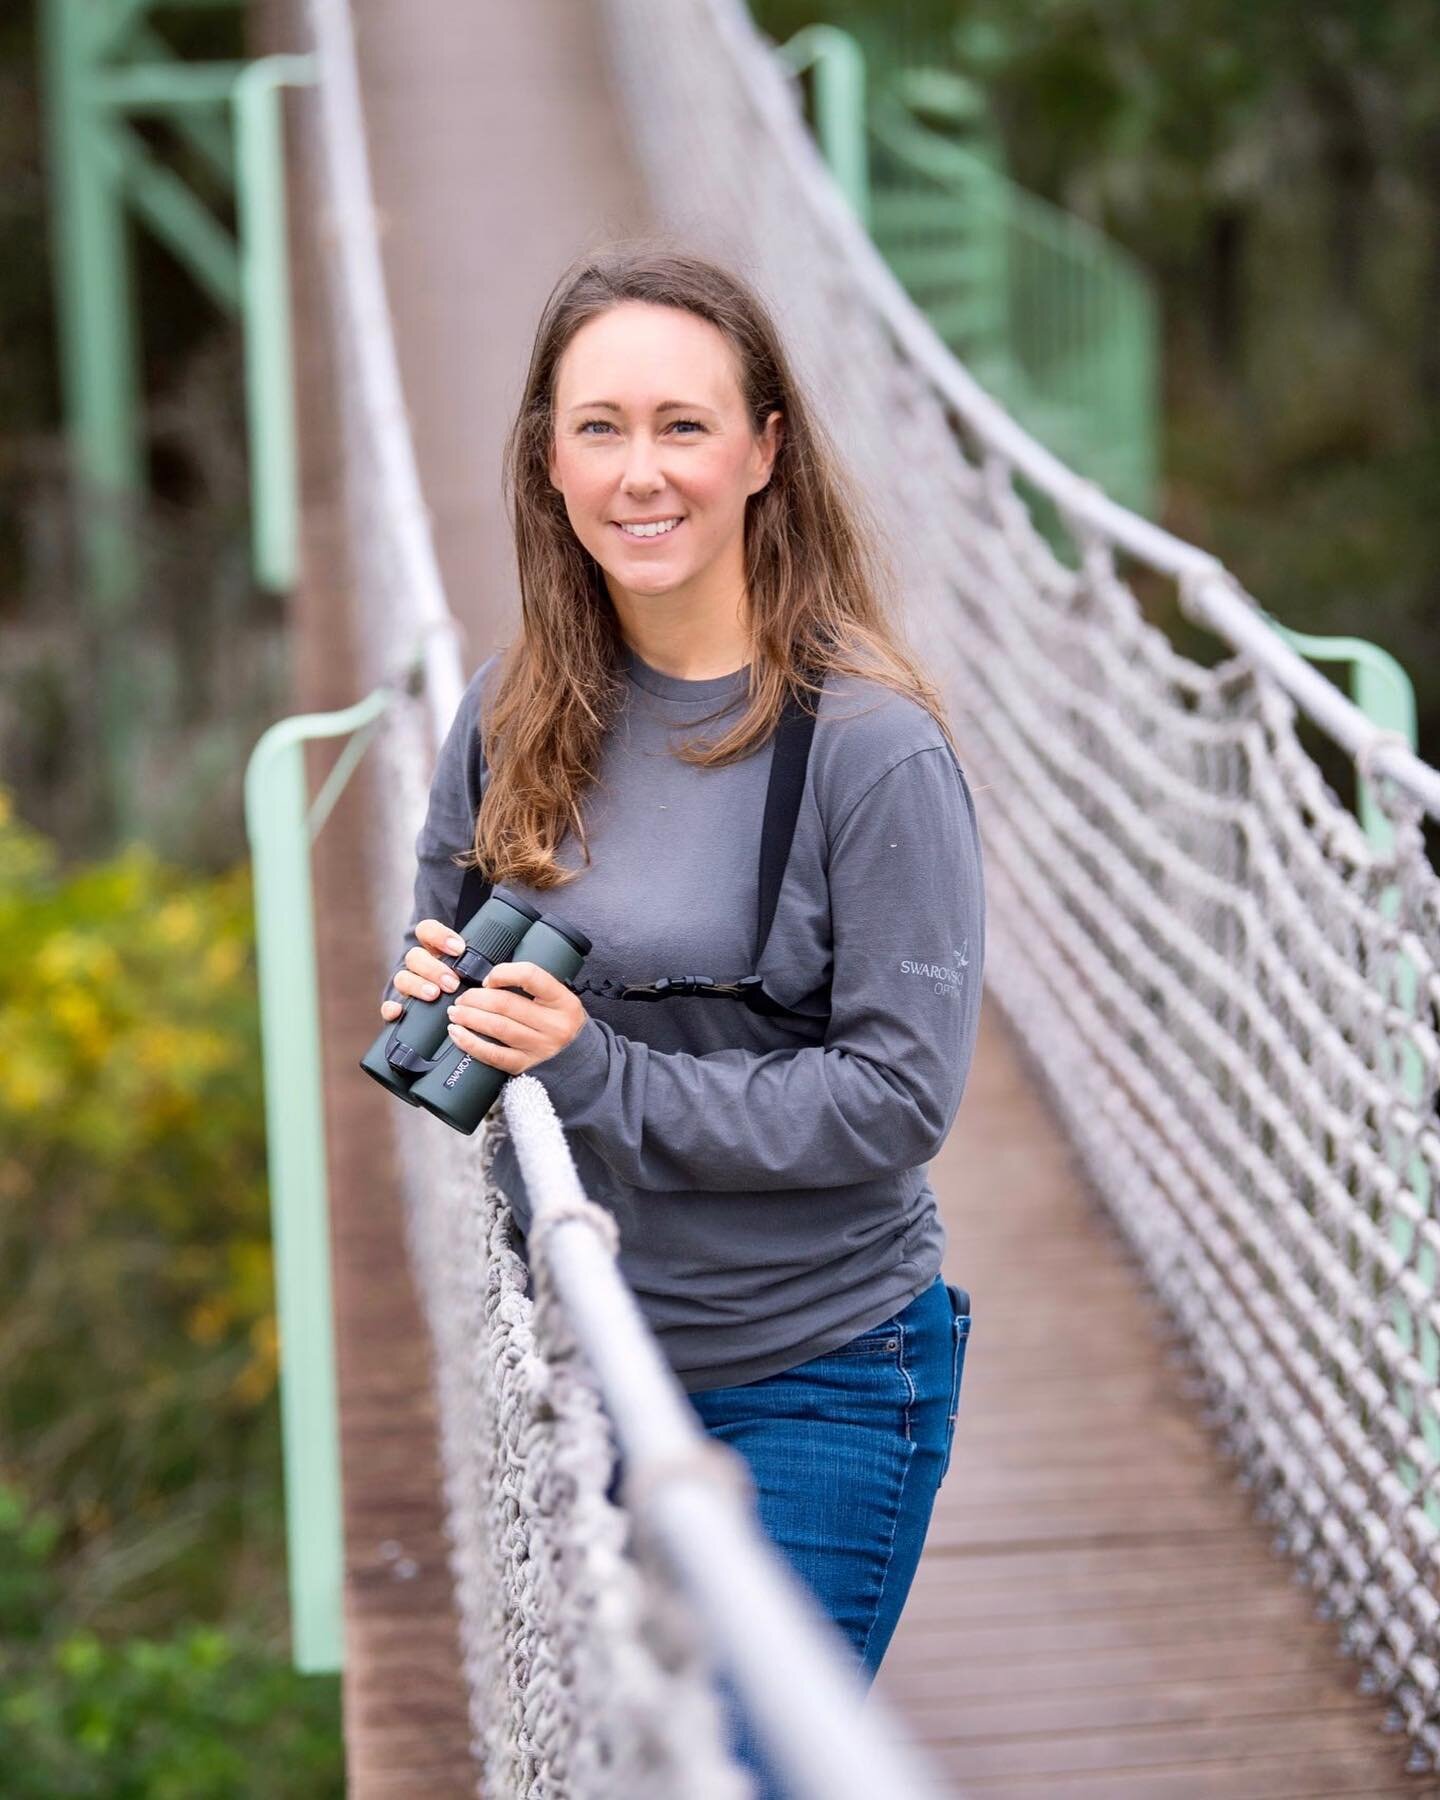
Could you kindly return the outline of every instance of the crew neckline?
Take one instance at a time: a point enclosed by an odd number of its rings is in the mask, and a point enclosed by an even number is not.
[[[696,679],[680,678],[657,669],[643,660],[631,646],[622,643],[622,664],[629,679],[648,692],[670,699],[697,701],[708,701],[743,692],[748,687],[749,663],[730,673],[710,678]]]

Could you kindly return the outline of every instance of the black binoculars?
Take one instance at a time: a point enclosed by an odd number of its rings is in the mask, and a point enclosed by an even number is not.
[[[531,961],[567,983],[575,977],[592,947],[589,937],[553,913],[542,914],[523,901],[496,888],[460,932],[466,946],[461,953],[440,958],[459,976],[459,988],[429,1001],[408,998],[400,1018],[384,1026],[359,1066],[406,1103],[423,1107],[463,1134],[471,1135],[491,1109],[509,1074],[464,1052],[448,1035],[448,1009],[467,989],[481,985],[492,968],[505,961]]]

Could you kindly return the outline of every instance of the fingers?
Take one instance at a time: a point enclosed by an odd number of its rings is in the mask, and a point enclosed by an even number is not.
[[[521,988],[541,1004],[552,1003],[571,992],[551,972],[530,961],[500,963],[494,966],[485,978],[482,987],[486,990],[494,988]]]
[[[513,1047],[484,1035],[479,1035],[451,1021],[448,1030],[450,1040],[468,1055],[510,1074],[522,1073],[529,1067],[534,1059],[531,1052]]]
[[[407,950],[403,967],[392,977],[391,985],[400,993],[410,998],[433,1001],[443,992],[452,993],[459,989],[459,980],[451,968],[439,959],[444,955],[457,955],[465,948],[463,939],[450,927],[437,919],[422,919],[415,926],[417,945]],[[381,1003],[382,1018],[389,1023],[398,1018],[404,1009],[403,1002],[388,1000]]]
[[[428,951],[416,946],[407,950],[403,972],[411,975],[417,985],[409,986],[402,984],[398,973],[394,984],[403,991],[416,994],[419,998],[434,999],[441,990],[454,993],[459,986],[459,978],[451,968]]]
[[[519,1014],[529,1004],[519,995],[485,995],[483,989],[470,989],[461,999],[447,1009],[453,1036],[459,1041],[461,1036],[478,1033],[514,1048],[532,1050],[539,1048],[545,1043],[545,1035]]]
[[[457,955],[464,947],[463,939],[450,927],[436,919],[425,919],[418,922],[415,929],[417,941],[438,956],[444,954]]]

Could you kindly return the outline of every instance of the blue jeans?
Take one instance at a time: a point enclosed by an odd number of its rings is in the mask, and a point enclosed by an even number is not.
[[[873,1680],[895,1630],[922,1552],[936,1495],[950,1462],[971,1313],[969,1295],[937,1278],[897,1314],[830,1352],[760,1381],[688,1395],[707,1430],[743,1455],[754,1477],[759,1522],[846,1639],[866,1685]],[[736,1756],[758,1777],[760,1800],[779,1795],[727,1683],[722,1681]]]

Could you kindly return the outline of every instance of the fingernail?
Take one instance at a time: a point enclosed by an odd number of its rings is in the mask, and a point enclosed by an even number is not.
[[[451,973],[448,973],[442,977],[442,984],[447,991],[453,991],[458,988],[459,983],[458,977]]]
[[[457,936],[452,936],[447,942],[447,948],[450,953],[457,954],[464,949],[464,941]]]
[[[453,1005],[447,1008],[447,1015],[453,1019],[457,1015],[457,1007]]]
[[[438,996],[438,990],[434,984],[428,982],[424,985],[423,992],[427,998],[433,998]]]

